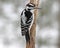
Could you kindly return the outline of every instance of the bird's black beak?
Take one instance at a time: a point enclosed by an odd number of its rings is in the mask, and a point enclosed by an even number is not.
[[[43,8],[34,7],[34,9],[41,9]]]

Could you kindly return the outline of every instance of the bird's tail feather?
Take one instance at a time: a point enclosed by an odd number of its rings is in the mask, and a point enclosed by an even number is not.
[[[30,42],[30,38],[29,31],[27,31],[25,36],[26,40],[26,42]]]

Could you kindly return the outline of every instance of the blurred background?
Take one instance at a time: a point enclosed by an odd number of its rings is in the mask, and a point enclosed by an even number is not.
[[[20,15],[22,11],[25,7],[25,5],[30,1],[28,0],[0,0],[0,48],[25,48],[25,41],[24,37],[21,36],[21,33],[20,28],[21,30],[20,25]],[[59,47],[58,44],[60,41],[60,16],[59,7],[60,3],[59,5],[59,0],[40,0],[39,7],[43,8],[42,9],[38,11],[37,21],[36,30],[36,46],[35,44],[36,48],[58,48]]]

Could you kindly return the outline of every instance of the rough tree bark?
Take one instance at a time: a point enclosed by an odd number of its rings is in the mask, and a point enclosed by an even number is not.
[[[59,28],[58,26],[58,33],[59,31],[58,36],[58,48],[60,48],[60,14],[59,12],[59,16],[58,19],[59,17],[58,22],[59,26],[58,24]]]
[[[59,31],[58,36],[58,48],[60,48],[60,12],[58,15],[58,22],[59,26],[58,24],[59,28],[58,26],[58,33]]]
[[[27,43],[26,44],[26,48],[35,48],[35,40],[36,28],[36,19],[38,11],[37,8],[34,12],[34,22],[30,31],[30,44],[29,42]],[[40,0],[30,0],[30,3],[34,3],[36,6],[37,7],[38,7],[39,1]]]
[[[60,0],[58,0],[59,9],[58,16],[58,48],[60,48]]]

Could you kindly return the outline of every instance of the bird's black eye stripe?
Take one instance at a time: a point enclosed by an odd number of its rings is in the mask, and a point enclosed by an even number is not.
[[[27,4],[28,7],[34,7],[34,6]]]

